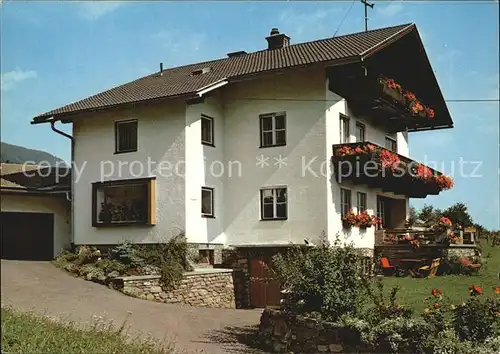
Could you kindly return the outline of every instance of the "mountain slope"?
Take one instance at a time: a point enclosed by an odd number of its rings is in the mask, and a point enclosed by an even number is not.
[[[43,151],[25,148],[25,147],[9,144],[1,142],[1,147],[0,162],[5,163],[17,163],[34,162],[37,164],[41,162],[48,163],[52,166],[55,166],[57,162],[61,163],[63,160],[49,153]]]

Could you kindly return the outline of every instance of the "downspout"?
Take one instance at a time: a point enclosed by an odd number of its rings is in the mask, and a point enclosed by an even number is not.
[[[66,199],[70,202],[71,208],[70,223],[71,221],[71,235],[70,239],[72,246],[74,243],[74,202],[71,194],[74,189],[74,185],[73,178],[74,174],[72,170],[74,158],[74,138],[70,135],[60,130],[55,127],[56,120],[53,119],[50,121],[51,129],[58,134],[70,139],[71,143],[70,169],[71,173],[71,181],[70,192],[66,192]]]

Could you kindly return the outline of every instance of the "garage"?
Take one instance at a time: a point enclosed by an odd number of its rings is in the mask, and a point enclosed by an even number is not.
[[[1,241],[1,259],[32,260],[44,261],[53,259],[54,245],[54,214],[47,213],[15,212],[2,212],[0,213]]]

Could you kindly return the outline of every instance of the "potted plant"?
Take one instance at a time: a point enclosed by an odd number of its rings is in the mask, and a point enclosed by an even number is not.
[[[356,214],[351,210],[349,210],[342,218],[342,224],[345,229],[351,228],[352,226],[356,224]]]
[[[388,78],[390,79],[380,79],[380,83],[382,84],[382,92],[393,100],[399,103],[404,105],[404,99],[402,87],[392,79]]]
[[[374,216],[369,215],[367,211],[364,211],[357,215],[356,216],[356,224],[360,229],[364,229],[377,225],[378,221],[378,218]]]

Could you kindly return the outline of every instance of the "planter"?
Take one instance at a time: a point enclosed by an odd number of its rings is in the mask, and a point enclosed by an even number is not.
[[[360,225],[359,228],[361,230],[366,230],[366,229],[371,227],[373,225]]]
[[[352,227],[352,223],[351,225],[350,223],[346,221],[342,221],[342,225],[344,229],[349,229]]]
[[[389,88],[385,82],[384,82],[382,87],[382,91],[384,94],[400,104],[403,105],[405,104],[405,99],[402,93],[396,89],[392,88]]]

